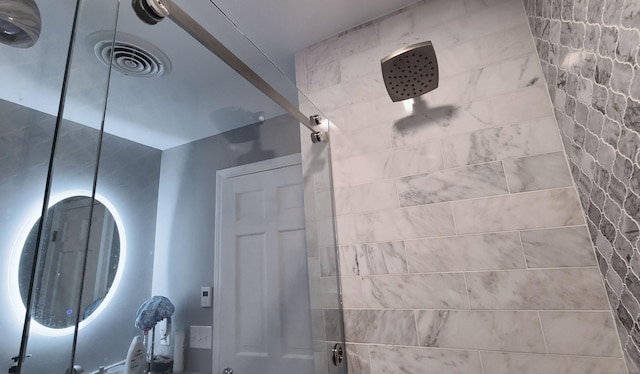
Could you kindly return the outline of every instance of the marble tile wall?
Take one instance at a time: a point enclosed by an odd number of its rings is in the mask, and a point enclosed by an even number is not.
[[[609,302],[568,165],[522,1],[518,0],[426,0],[297,52],[296,58],[297,84],[302,90],[330,119],[331,155],[339,247],[339,269],[329,257],[318,257],[322,280],[340,276],[344,307],[344,324],[350,373],[627,373]],[[431,39],[438,57],[441,74],[439,88],[412,103],[393,103],[387,95],[379,68],[380,59],[400,47]],[[327,307],[322,314],[327,341],[338,338],[338,311]],[[326,292],[329,306],[336,296]]]
[[[576,183],[592,241],[596,248],[596,257],[602,274],[630,371],[638,372],[640,368],[640,319],[638,277],[640,270],[639,234],[640,219],[640,79],[640,1],[634,0],[524,0],[526,9],[564,145],[567,153],[571,172]]]

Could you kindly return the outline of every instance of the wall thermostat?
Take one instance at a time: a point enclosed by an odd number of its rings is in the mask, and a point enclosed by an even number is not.
[[[205,287],[201,287],[201,307],[203,307],[207,308],[212,306],[212,287],[204,286]]]

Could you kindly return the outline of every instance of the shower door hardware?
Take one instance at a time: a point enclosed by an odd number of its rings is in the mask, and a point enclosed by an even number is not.
[[[316,127],[319,123],[319,117],[315,115],[307,117],[294,105],[248,66],[183,10],[171,0],[131,0],[135,12],[142,21],[153,26],[166,17],[174,21],[180,27],[254,86],[281,107],[312,132],[311,139],[313,143],[328,141],[326,135]]]
[[[222,372],[221,374],[233,374],[233,370],[230,368],[225,368]]]
[[[341,366],[344,360],[344,352],[341,344],[340,343],[336,343],[333,348],[332,351],[332,361],[335,366]]]
[[[8,373],[17,373],[18,371],[18,366],[19,368],[21,362],[20,357],[21,356],[15,356],[11,358],[12,364],[8,371]],[[26,354],[25,357],[25,359],[32,356],[31,354]]]

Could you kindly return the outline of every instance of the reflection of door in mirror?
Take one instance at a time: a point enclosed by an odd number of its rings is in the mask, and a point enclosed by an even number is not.
[[[33,318],[42,325],[54,328],[62,328],[74,325],[78,304],[78,298],[82,288],[82,301],[80,305],[80,320],[84,319],[94,311],[107,293],[114,279],[118,264],[120,247],[118,231],[113,217],[107,208],[96,200],[91,214],[91,197],[77,196],[62,201],[49,208],[43,231],[39,266],[35,284],[35,298]],[[33,245],[24,245],[23,260],[33,256]],[[27,273],[25,266],[32,262],[21,260],[20,273]],[[85,249],[88,243],[88,248],[83,286],[83,270]],[[21,292],[24,300],[26,296],[26,288],[21,281]],[[37,225],[35,225],[28,237],[35,238]],[[28,239],[27,243],[36,242]]]

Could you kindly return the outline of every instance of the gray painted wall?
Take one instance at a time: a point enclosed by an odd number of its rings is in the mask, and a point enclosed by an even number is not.
[[[80,331],[76,362],[89,370],[124,359],[132,337],[140,332],[133,325],[136,311],[140,304],[150,296],[158,184],[161,152],[105,133],[98,179],[97,192],[108,198],[120,212],[127,236],[128,256],[121,284],[109,306],[97,320]],[[25,212],[41,206],[43,197],[48,161],[55,122],[55,117],[5,101],[0,101],[0,255],[4,261],[0,273],[4,284],[10,270],[7,266],[16,233],[25,220]],[[56,157],[52,190],[54,194],[70,189],[91,189],[98,138],[98,131],[75,123],[65,122],[60,133]],[[31,334],[28,350],[33,356],[25,366],[25,373],[63,372],[70,359],[72,336],[52,338]],[[10,359],[19,349],[22,321],[10,309],[0,323],[4,338],[0,345],[3,355],[0,359],[1,369],[10,367]],[[7,291],[3,286],[0,290],[0,303],[9,309]]]
[[[213,259],[216,171],[223,169],[300,152],[299,124],[288,116],[281,116],[259,124],[255,124],[163,151],[161,165],[153,288],[153,294],[167,296],[177,308],[172,321],[174,330],[187,330],[186,344],[188,348],[188,328],[192,325],[211,326],[213,321],[212,308],[201,308],[199,294],[201,286],[213,286]],[[212,350],[186,348],[185,369],[202,372],[210,372],[212,367]]]

